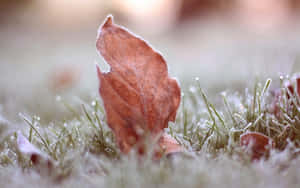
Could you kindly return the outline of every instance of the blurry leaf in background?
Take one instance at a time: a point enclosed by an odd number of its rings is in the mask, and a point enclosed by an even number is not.
[[[259,32],[272,29],[270,30],[282,29],[282,25],[288,25],[292,17],[292,11],[293,13],[291,1],[283,0],[262,0],[258,1],[248,0],[240,0],[236,2],[236,11],[239,19],[242,24],[248,27],[248,29],[259,31]]]
[[[182,0],[142,0],[144,1],[138,0],[113,0],[113,6],[117,12],[124,16],[125,19],[129,21],[131,24],[144,32],[155,33],[163,32],[171,27],[176,23],[181,5]]]
[[[64,66],[60,66],[60,67],[55,69],[49,79],[51,87],[50,85],[50,88],[54,91],[59,91],[72,88],[73,87],[79,82],[81,75],[81,71],[80,67],[73,65],[65,65]]]

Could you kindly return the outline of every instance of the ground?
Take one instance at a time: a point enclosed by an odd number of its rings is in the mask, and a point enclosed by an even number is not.
[[[288,91],[283,83],[293,78],[291,68],[298,51],[298,45],[288,46],[290,39],[274,41],[269,39],[254,41],[250,38],[239,42],[220,37],[213,40],[211,38],[220,34],[210,34],[210,40],[205,40],[206,32],[194,33],[198,39],[186,39],[175,43],[174,38],[178,33],[168,38],[149,39],[151,43],[163,53],[169,63],[170,74],[179,80],[182,90],[182,100],[175,123],[169,123],[169,127],[165,130],[185,148],[185,152],[164,157],[159,161],[152,161],[150,154],[141,158],[136,156],[134,151],[128,155],[122,155],[115,143],[115,138],[106,124],[103,106],[98,93],[98,82],[95,71],[94,60],[103,65],[103,61],[97,55],[94,45],[94,38],[67,42],[51,39],[26,47],[31,38],[23,36],[21,44],[19,38],[1,44],[0,95],[0,179],[3,187],[121,187],[250,187],[298,187],[300,180],[299,133],[300,120],[298,96],[288,97]],[[270,152],[270,156],[264,157],[257,161],[252,161],[250,155],[240,145],[240,135],[248,131],[256,131],[272,138],[276,143],[276,148]],[[17,147],[17,134],[19,130],[29,141],[51,159],[54,168],[50,171],[45,164],[34,165],[28,156],[20,152]],[[66,88],[57,88],[53,82],[60,72],[68,71],[75,74],[79,68],[78,78],[75,85],[66,84]],[[273,94],[277,87],[283,100],[277,101]],[[274,105],[279,106],[279,117],[274,112]],[[189,46],[189,41],[193,41],[193,47]],[[279,71],[283,72],[280,78]]]

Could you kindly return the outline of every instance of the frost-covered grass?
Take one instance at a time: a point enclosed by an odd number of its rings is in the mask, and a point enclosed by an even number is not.
[[[300,157],[298,157],[300,136],[300,110],[299,96],[295,95],[289,98],[287,89],[282,83],[290,78],[277,78],[263,80],[240,87],[236,91],[234,86],[221,93],[208,92],[201,86],[203,81],[196,78],[194,81],[187,82],[183,87],[182,101],[175,123],[170,123],[166,131],[178,141],[185,149],[184,153],[165,156],[159,161],[152,161],[150,154],[141,158],[137,157],[134,151],[127,156],[121,154],[115,143],[115,139],[105,120],[105,115],[102,103],[95,90],[95,94],[83,94],[75,100],[69,99],[70,95],[56,96],[56,105],[53,104],[55,96],[44,91],[44,101],[34,114],[28,110],[25,114],[22,110],[12,115],[4,109],[0,119],[0,176],[1,186],[10,187],[138,187],[258,187],[298,187],[300,183]],[[260,132],[272,138],[276,144],[276,149],[272,150],[269,158],[253,162],[240,146],[239,136],[248,131]],[[46,166],[34,166],[29,157],[19,152],[16,143],[18,129],[28,138],[27,139],[52,159],[55,167],[51,173],[45,170]],[[282,100],[274,102],[271,86],[281,88]],[[278,117],[274,113],[274,105],[277,105],[280,112]],[[56,116],[55,108],[59,109],[60,115]],[[42,99],[38,99],[30,103],[38,103]],[[2,93],[1,98],[10,98]]]

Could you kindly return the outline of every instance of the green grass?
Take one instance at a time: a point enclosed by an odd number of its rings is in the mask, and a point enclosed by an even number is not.
[[[54,185],[67,187],[188,187],[296,187],[300,182],[300,160],[298,156],[300,145],[300,100],[298,95],[293,95],[285,88],[283,83],[287,78],[281,78],[280,90],[282,99],[275,102],[271,89],[272,80],[268,79],[264,82],[256,81],[251,89],[245,87],[243,92],[228,90],[214,96],[206,94],[205,88],[201,88],[201,80],[196,79],[187,90],[183,91],[182,100],[175,123],[170,123],[166,131],[180,143],[186,150],[183,154],[177,154],[170,157],[165,156],[159,161],[151,160],[150,154],[143,157],[137,157],[134,151],[126,156],[121,153],[116,145],[114,136],[106,123],[104,109],[99,97],[82,100],[78,106],[60,99],[60,103],[68,110],[70,115],[64,120],[54,120],[46,123],[36,115],[19,114],[20,118],[25,123],[16,128],[15,123],[0,119],[1,128],[0,133],[0,179],[4,186],[20,187],[24,185],[32,187],[50,187]],[[276,142],[276,148],[271,153],[270,158],[255,162],[251,162],[250,158],[240,146],[239,136],[248,131],[255,131],[271,137]],[[17,130],[21,130],[30,142],[51,158],[55,167],[50,173],[42,173],[45,166],[39,166],[33,165],[29,157],[19,152],[16,144]],[[279,115],[275,115],[273,111],[274,105],[278,105]]]

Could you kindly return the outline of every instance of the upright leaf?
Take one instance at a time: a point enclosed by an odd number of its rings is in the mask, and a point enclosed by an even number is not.
[[[147,134],[154,138],[161,134],[168,125],[168,121],[174,121],[180,101],[180,88],[176,80],[169,77],[166,63],[163,57],[146,43],[145,41],[131,33],[125,29],[113,23],[112,17],[108,17],[99,30],[96,46],[99,52],[105,60],[110,66],[110,71],[106,73],[102,72],[97,65],[98,76],[100,81],[100,87],[99,91],[103,101],[107,117],[107,123],[112,129],[115,135],[120,148],[125,153],[129,152],[134,145],[142,143]],[[139,146],[140,152],[143,153],[143,147]]]

